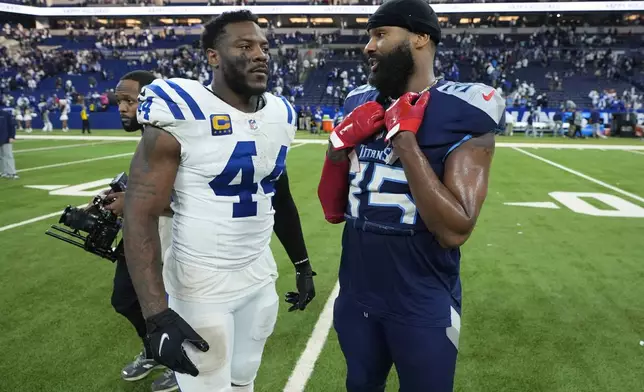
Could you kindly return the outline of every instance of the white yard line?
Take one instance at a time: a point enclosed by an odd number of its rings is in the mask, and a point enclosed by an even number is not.
[[[618,193],[627,196],[640,202],[644,204],[644,198],[632,193],[628,192],[582,173],[559,164],[542,157],[526,151],[519,148],[513,148],[517,151],[555,167],[599,185]]]
[[[288,380],[283,392],[303,392],[309,379],[311,376],[316,362],[320,355],[332,326],[334,302],[339,292],[339,281],[335,286],[325,305],[323,310],[320,315],[306,346]],[[599,149],[618,150],[627,149],[631,147],[635,149],[644,149],[644,147],[632,146],[578,145],[562,145],[540,144],[541,145],[518,143],[505,143],[507,145],[501,147],[510,147],[517,151],[573,174],[644,203],[644,198],[610,185],[564,166],[518,148],[517,146],[521,147],[589,149]],[[296,141],[307,144],[320,142],[316,140],[309,141],[303,140]],[[498,146],[504,143],[497,143]],[[639,151],[630,151],[639,153]]]
[[[644,155],[644,152],[635,150],[627,150],[630,152],[637,154]]]
[[[126,153],[106,156],[74,161],[66,162],[35,167],[18,170],[16,172],[26,172],[45,169],[65,166],[96,161],[130,156],[134,154],[133,152],[131,153]],[[291,149],[305,145],[303,144],[295,144],[291,146]]]
[[[98,136],[64,135],[17,135],[16,140],[61,140],[92,141],[136,141],[140,140],[141,136],[140,135],[134,136]]]
[[[615,150],[644,151],[644,144],[638,145],[619,145],[597,144],[565,143],[519,143],[497,142],[495,147],[504,148],[534,148],[557,149],[596,150]],[[135,141],[140,140],[140,136],[100,136],[100,133],[92,136],[72,135],[20,135],[16,138],[26,140],[71,140],[118,141]],[[328,144],[328,139],[304,139],[296,138],[293,143],[312,144],[319,144],[324,145]]]
[[[97,161],[131,156],[135,153],[131,152],[132,153],[126,153],[106,156],[86,159],[82,160],[73,161],[47,165],[18,170],[16,171],[20,173],[32,171],[52,168],[72,165],[76,164],[92,162]]]
[[[33,223],[53,217],[60,216],[64,210],[61,210],[56,212],[40,216],[30,219],[16,223],[0,227],[0,232],[1,232],[19,227],[29,224]],[[78,208],[88,205],[86,204],[79,205]]]
[[[308,381],[314,369],[315,364],[320,355],[332,326],[334,302],[338,295],[340,287],[338,281],[327,300],[304,350],[287,382],[283,392],[303,392]]]
[[[88,159],[82,160],[55,164],[19,170],[19,172],[31,171],[49,168],[65,166],[76,164],[108,159],[130,156],[134,153],[123,153],[125,154],[120,154]],[[62,214],[63,210],[52,213],[44,215],[34,218],[6,226],[0,227],[0,232],[22,226],[52,217]],[[305,144],[295,144],[291,146],[291,149],[301,146]]]
[[[45,151],[52,150],[72,148],[84,147],[100,145],[118,143],[118,141],[101,141],[103,142],[91,143],[85,143],[73,144],[58,146],[54,146],[37,148],[25,149],[13,150],[14,155],[15,154],[29,152]]]

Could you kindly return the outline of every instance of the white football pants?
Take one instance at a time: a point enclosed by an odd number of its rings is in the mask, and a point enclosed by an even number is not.
[[[254,380],[257,374],[267,338],[272,334],[277,317],[279,299],[275,287],[275,281],[271,279],[269,283],[241,298],[228,303],[205,303],[189,302],[169,297],[169,306],[185,319],[192,327],[209,345],[209,352],[203,353],[187,342],[183,344],[184,350],[200,372],[196,378],[186,374],[175,373],[181,392],[252,392]],[[246,386],[245,388],[232,388],[231,384]]]

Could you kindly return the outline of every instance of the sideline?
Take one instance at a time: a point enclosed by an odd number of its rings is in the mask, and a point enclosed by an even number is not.
[[[595,150],[614,150],[637,151],[644,151],[644,144],[640,145],[621,145],[599,144],[551,143],[519,143],[497,142],[495,147],[506,148],[532,148],[555,149]],[[103,136],[47,135],[21,135],[16,139],[22,139],[27,140],[31,139],[36,140],[89,140],[106,141],[110,140],[115,141],[136,141],[140,140],[140,136]],[[328,144],[328,140],[324,139],[301,139],[296,137],[293,143],[314,144]]]

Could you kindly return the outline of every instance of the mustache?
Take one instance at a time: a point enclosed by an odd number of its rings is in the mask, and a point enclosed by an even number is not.
[[[260,65],[262,66],[258,66],[251,69],[250,72],[261,72],[267,74],[268,74],[269,70],[267,65]]]

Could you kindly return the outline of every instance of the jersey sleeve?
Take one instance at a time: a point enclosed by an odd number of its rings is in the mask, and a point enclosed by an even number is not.
[[[150,125],[162,129],[171,134],[183,145],[188,135],[185,133],[190,131],[195,128],[189,125],[192,120],[206,120],[204,115],[199,106],[189,93],[188,86],[182,86],[180,80],[167,80],[157,79],[142,89],[138,98],[137,121],[142,125]]]
[[[371,85],[366,84],[361,86],[360,86],[353,90],[346,96],[343,107],[343,112],[345,117],[349,115],[355,108],[369,101],[375,100],[379,92]]]
[[[287,124],[288,132],[291,142],[294,140],[297,129],[297,121],[298,117],[296,111],[288,99],[283,96],[277,97],[278,105],[282,107],[283,112],[283,116]]]
[[[451,82],[441,86],[437,90],[441,93],[446,95],[445,99],[455,110],[446,109],[452,113],[447,120],[444,125],[447,131],[458,133],[470,134],[475,136],[503,129],[505,126],[505,98],[493,88],[484,84],[476,83],[455,83]]]

